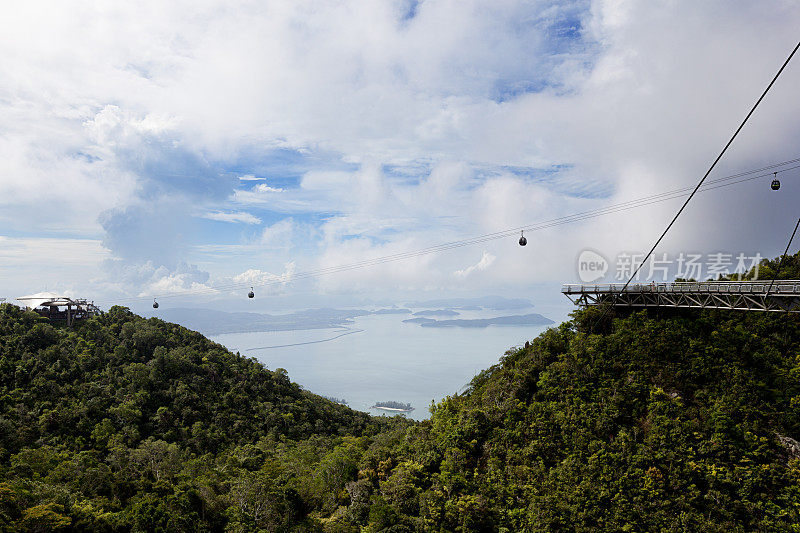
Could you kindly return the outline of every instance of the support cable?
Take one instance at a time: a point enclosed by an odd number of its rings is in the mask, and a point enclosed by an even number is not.
[[[797,51],[800,46],[799,41],[782,65],[761,95],[752,107],[719,154],[670,222],[655,243],[644,257],[623,287],[621,292],[624,292],[639,272],[642,267],[658,246],[681,214],[726,152],[755,111],[782,73]],[[606,308],[601,316],[598,320],[598,322],[604,318],[608,308]]]
[[[411,259],[473,245],[514,236],[520,229],[531,232],[547,229],[558,226],[587,220],[684,197],[692,188],[688,187],[626,201],[596,209],[577,213],[522,226],[457,241],[453,241],[413,251],[397,253],[356,262],[295,273],[287,276],[278,276],[274,279],[254,284],[250,281],[227,283],[197,290],[182,291],[177,293],[156,295],[158,299],[187,296],[197,296],[241,289],[251,285],[260,287],[275,285],[282,283],[375,266],[396,261]],[[751,175],[757,172],[793,163],[800,162],[799,158],[708,181],[699,192],[704,192],[745,182],[772,176],[772,172],[763,174]],[[121,303],[147,300],[150,297],[128,297],[116,299],[112,303]],[[800,168],[799,164],[776,171],[781,173]]]
[[[785,250],[783,254],[780,259],[777,270],[774,274],[770,284],[765,295],[765,302],[766,304],[766,299],[769,295],[776,280],[778,276],[785,258],[787,255],[792,242],[798,229],[798,226],[800,226],[800,219],[798,219],[797,223],[794,229],[788,242]]]

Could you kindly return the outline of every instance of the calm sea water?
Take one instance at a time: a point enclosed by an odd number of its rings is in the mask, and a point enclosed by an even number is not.
[[[314,393],[346,399],[350,407],[377,415],[383,412],[369,409],[375,402],[392,400],[412,404],[416,409],[407,416],[420,420],[429,417],[429,403],[460,391],[479,372],[498,362],[508,348],[522,345],[545,330],[548,326],[495,326],[484,328],[426,328],[401,322],[408,315],[376,315],[356,318],[351,328],[228,334],[209,337],[231,350],[257,359],[270,369],[285,368],[291,380]],[[331,341],[317,342],[339,336]],[[273,346],[284,347],[264,349]]]

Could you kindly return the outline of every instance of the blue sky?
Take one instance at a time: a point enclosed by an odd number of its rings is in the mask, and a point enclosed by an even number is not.
[[[408,299],[445,294],[528,293],[535,301],[556,301],[558,283],[573,280],[576,256],[587,246],[612,256],[621,250],[646,249],[675,207],[672,203],[529,235],[531,246],[520,250],[513,239],[332,275],[292,281],[295,274],[391,255],[536,222],[692,184],[697,180],[795,43],[800,7],[792,1],[647,3],[622,0],[563,2],[546,1],[224,2],[149,2],[98,6],[91,2],[32,2],[12,7],[0,23],[0,286],[0,296],[11,297],[50,288],[111,303],[204,290],[206,295],[185,302],[233,301],[238,285],[262,285],[271,296],[315,295],[325,302]],[[779,198],[751,183],[700,199],[665,242],[667,251],[725,249],[777,255],[799,196],[790,176]],[[796,157],[800,130],[796,102],[800,66],[792,64],[721,164],[718,176]]]

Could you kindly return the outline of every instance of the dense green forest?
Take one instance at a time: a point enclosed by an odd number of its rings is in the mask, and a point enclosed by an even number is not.
[[[467,391],[431,406],[432,419],[420,423],[359,413],[302,390],[281,370],[270,371],[180,326],[137,316],[118,306],[71,329],[54,326],[33,313],[2,304],[0,320],[0,529],[8,531],[261,531],[390,532],[431,531],[800,531],[800,402],[800,320],[796,315],[687,310],[600,316],[597,309],[575,312],[571,320],[506,353],[499,363],[476,377]],[[781,278],[800,277],[800,253],[781,268]],[[772,276],[777,262],[765,260],[760,277]]]

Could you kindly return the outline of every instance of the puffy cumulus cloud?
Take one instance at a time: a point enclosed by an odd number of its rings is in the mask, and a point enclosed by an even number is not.
[[[599,249],[612,260],[621,251],[647,251],[657,232],[665,226],[680,204],[681,199],[611,212],[599,218],[580,215],[608,205],[608,199],[584,198],[554,191],[540,180],[507,172],[477,179],[466,171],[455,185],[443,188],[443,194],[436,196],[431,192],[430,178],[425,177],[416,184],[391,183],[389,200],[377,206],[368,202],[325,219],[314,268],[337,273],[318,279],[322,290],[335,293],[389,291],[514,291],[544,283],[555,284],[575,280],[578,254],[586,248]],[[629,188],[622,197],[626,200],[652,195],[644,183],[658,183],[658,177],[649,170],[631,163],[620,178]],[[718,249],[721,234],[694,231],[695,243],[682,239],[668,243],[664,250],[672,252]],[[517,244],[518,234],[495,239],[493,233],[538,223],[540,227],[525,232],[529,245],[523,249]],[[475,237],[485,254],[477,266],[474,247],[461,245]],[[749,252],[755,250],[731,238],[727,245],[731,250]],[[708,208],[709,193],[699,194],[696,203],[701,210]],[[406,218],[393,218],[394,213],[404,213]],[[432,175],[443,171],[433,168]],[[771,194],[767,186],[764,194]]]
[[[633,2],[595,2],[585,22],[585,38],[598,43],[599,50],[588,69],[575,71],[568,91],[537,91],[502,103],[466,104],[453,116],[458,125],[451,133],[458,147],[471,147],[470,160],[546,165],[568,163],[554,182],[532,183],[510,173],[488,177],[463,189],[443,181],[440,195],[435,186],[406,188],[415,205],[427,205],[432,213],[462,215],[449,221],[464,235],[473,235],[547,220],[696,183],[796,41],[787,20],[800,20],[799,8],[783,1],[772,4],[774,11],[747,5],[741,11],[725,9],[718,3],[702,4],[676,2],[655,7]],[[647,250],[681,202],[674,201],[530,234],[530,251],[523,262],[518,252],[491,250],[499,258],[493,268],[492,283],[569,280],[578,251],[592,245],[612,256],[622,250]],[[748,251],[764,247],[778,254],[780,238],[773,237],[775,224],[791,219],[790,196],[771,196],[763,181],[699,195],[663,245],[668,251],[724,249]],[[786,140],[799,138],[797,115],[790,113],[792,88],[800,79],[797,66],[786,72],[713,176],[718,176],[796,156]],[[419,239],[435,245],[446,240],[447,231],[426,235],[424,227],[414,229]],[[762,27],[779,28],[765,43]],[[330,226],[342,226],[356,215],[350,212],[345,220],[331,221]],[[445,258],[437,258],[432,264],[444,269]],[[422,182],[435,183],[436,170]],[[432,278],[423,275],[419,287]]]
[[[192,220],[188,206],[181,202],[169,202],[165,200],[151,202],[141,202],[101,213],[100,220],[105,232],[102,244],[117,258],[130,263],[149,262],[170,268],[177,266],[186,255],[187,245],[183,235],[191,230]]]
[[[61,233],[66,235],[97,236],[98,228],[98,213],[129,201],[136,189],[136,179],[134,174],[103,159],[90,150],[91,139],[83,127],[69,127],[69,120],[62,117],[54,117],[43,109],[29,114],[5,106],[3,93],[0,91],[0,148],[0,231]]]
[[[227,212],[215,211],[202,214],[201,217],[211,220],[233,223],[255,224],[259,224],[263,221],[257,217],[249,213],[241,211]]]
[[[272,193],[281,192],[284,190],[281,188],[272,187],[266,184],[257,184],[253,189],[254,192],[259,193]]]
[[[213,293],[217,291],[209,285],[210,275],[194,265],[190,265],[182,262],[171,268],[149,261],[131,263],[117,259],[109,259],[104,262],[104,267],[108,275],[102,284],[102,288],[113,298],[133,293],[140,297],[160,296],[190,292]]]
[[[213,12],[213,20],[200,15],[195,23],[206,25],[200,39],[192,40],[192,59],[185,63],[182,78],[169,81],[161,105],[176,109],[200,126],[208,144],[245,132],[285,139],[293,145],[322,145],[358,158],[403,153],[417,157],[423,144],[425,153],[463,152],[461,127],[467,125],[471,112],[491,112],[492,104],[522,92],[565,83],[560,66],[571,53],[586,57],[586,48],[577,31],[561,31],[578,24],[587,11],[585,3],[529,2],[426,2],[419,5],[411,18],[405,1],[376,3],[344,2],[321,4],[317,2],[274,3]]]
[[[168,197],[173,201],[182,199],[194,203],[227,199],[239,181],[232,175],[221,174],[213,168],[203,154],[187,146],[175,119],[153,113],[141,114],[126,110],[114,105],[106,105],[83,124],[92,134],[94,141],[94,150],[117,165],[137,175],[137,197],[152,201]]]
[[[413,255],[405,258],[406,253],[424,247],[426,241],[423,235],[415,234],[411,236],[380,243],[365,237],[356,237],[335,242],[323,247],[313,259],[315,267],[312,271],[320,273],[316,276],[316,287],[321,293],[334,294],[384,294],[388,292],[429,290],[442,287],[442,273],[432,266],[437,258],[432,255]],[[389,256],[403,256],[402,260],[382,260]]]
[[[300,184],[300,192],[306,196],[314,199],[314,203],[320,211],[349,211],[361,209],[367,209],[383,203],[391,193],[379,165],[373,162],[366,162],[356,172],[340,171],[312,171],[305,174]]]
[[[527,233],[532,244],[527,251],[518,246],[516,236],[495,240],[490,236],[497,231],[555,218],[596,206],[596,201],[554,193],[531,179],[501,172],[494,176],[478,179],[468,167],[446,163],[416,183],[394,183],[387,185],[391,191],[381,203],[366,202],[325,220],[322,226],[323,238],[319,240],[319,252],[314,258],[314,269],[337,272],[318,281],[322,290],[333,292],[358,291],[367,292],[379,289],[418,291],[445,290],[489,290],[537,280],[542,281],[560,280],[576,249],[587,244],[582,239],[587,226],[575,225],[553,231]],[[463,241],[487,234],[488,239],[478,238],[477,243],[486,248],[479,264],[474,264],[474,248]],[[469,275],[482,270],[483,276]]]
[[[284,265],[284,272],[280,274],[276,274],[258,269],[249,269],[232,277],[231,279],[233,283],[262,287],[266,289],[271,293],[278,293],[284,287],[292,281],[295,271],[295,265],[292,261]]]
[[[189,247],[200,233],[196,219],[198,212],[200,217],[220,221],[259,225],[262,220],[247,212],[207,211],[203,214],[204,209],[225,200],[238,180],[228,175],[221,175],[199,154],[184,147],[172,119],[154,114],[139,115],[110,105],[103,108],[84,124],[93,134],[95,151],[136,175],[137,187],[134,195],[125,204],[100,212],[98,219],[103,230],[103,243],[114,257],[128,265],[132,272],[147,271],[154,266],[157,273],[140,278],[127,276],[131,289],[137,290],[140,282],[146,291],[156,291],[160,288],[167,292],[174,292],[182,287],[194,288],[206,282],[187,278],[189,268],[194,277],[196,267],[186,265]],[[107,273],[114,276],[119,270],[112,268]]]
[[[455,271],[454,275],[459,278],[465,278],[475,271],[484,271],[488,269],[496,259],[496,257],[485,250],[479,262],[464,269]]]
[[[141,117],[116,105],[106,105],[83,124],[93,135],[98,150],[105,151],[106,155],[110,155],[116,149],[121,149],[126,152],[142,150],[142,146],[174,129],[176,122],[174,118],[149,114]]]
[[[89,233],[131,269],[167,269],[161,280],[179,274],[181,263],[194,262],[223,279],[230,256],[192,257],[203,243],[261,249],[249,259],[254,270],[292,259],[312,270],[364,261],[548,219],[695,183],[794,44],[800,5],[789,0],[644,3],[628,0],[493,2],[444,0],[432,2],[201,2],[103,4],[30,1],[5,11],[0,24],[0,157],[5,163],[0,176],[0,224],[15,231]],[[589,244],[600,251],[646,248],[676,208],[673,203],[529,235],[528,249],[514,248],[516,239],[486,244],[485,252],[497,258],[481,276],[465,276],[473,287],[563,278],[577,251]],[[777,252],[784,237],[771,229],[793,212],[796,194],[771,195],[751,184],[737,192],[700,195],[665,243],[669,247],[764,247],[764,253]],[[715,176],[794,157],[800,130],[794,105],[800,72],[796,62],[789,67],[723,161]],[[462,280],[452,274],[474,263],[474,250],[456,249],[443,255],[421,255],[319,280],[322,287],[333,290],[393,286],[419,290],[453,287]],[[208,211],[223,217],[243,212],[270,225],[223,236],[202,234],[192,218]],[[312,161],[315,153],[335,154],[336,165],[317,160],[289,178],[262,171],[280,167],[252,156],[285,150]],[[301,223],[313,243],[301,250],[283,246]],[[137,282],[153,285],[149,273]]]
[[[406,0],[379,3],[347,2],[179,2],[168,5],[156,1],[130,5],[69,7],[57,2],[34,2],[9,12],[0,24],[7,88],[21,109],[27,103],[84,116],[109,102],[131,111],[180,118],[184,144],[219,154],[239,149],[243,143],[283,142],[296,147],[324,145],[353,157],[450,152],[464,155],[462,130],[474,112],[492,112],[493,105],[527,91],[566,84],[563,65],[579,56],[583,65],[591,56],[580,33],[581,22],[588,14],[586,2],[430,2],[420,3],[411,14]]]
[[[620,0],[561,2],[424,2],[409,10],[407,1],[375,3],[351,2],[232,2],[152,2],[78,9],[57,3],[32,2],[32,7],[19,7],[4,16],[2,48],[9,92],[18,100],[43,106],[45,98],[62,113],[82,114],[113,101],[127,109],[180,118],[183,144],[223,154],[252,142],[283,142],[296,147],[324,145],[353,158],[440,157],[505,164],[612,163],[602,171],[608,177],[616,154],[638,154],[649,144],[649,154],[668,159],[658,131],[705,131],[715,123],[722,133],[731,129],[725,121],[737,107],[722,105],[747,101],[773,68],[765,58],[782,57],[791,42],[798,8],[791,2],[772,1],[768,8],[739,1],[734,9],[726,2],[674,2],[657,6]],[[694,139],[673,135],[681,148],[696,146]],[[713,66],[714,83],[700,82]],[[705,155],[705,144],[694,150]]]
[[[190,280],[190,274],[182,273],[178,271],[171,271],[156,279],[138,294],[143,297],[155,294],[159,295],[203,293],[214,293],[217,291],[201,282]]]
[[[293,240],[298,231],[297,226],[292,218],[288,218],[279,221],[272,225],[265,227],[262,232],[260,238],[259,245],[264,248],[271,249],[282,249],[289,250],[294,244]]]

